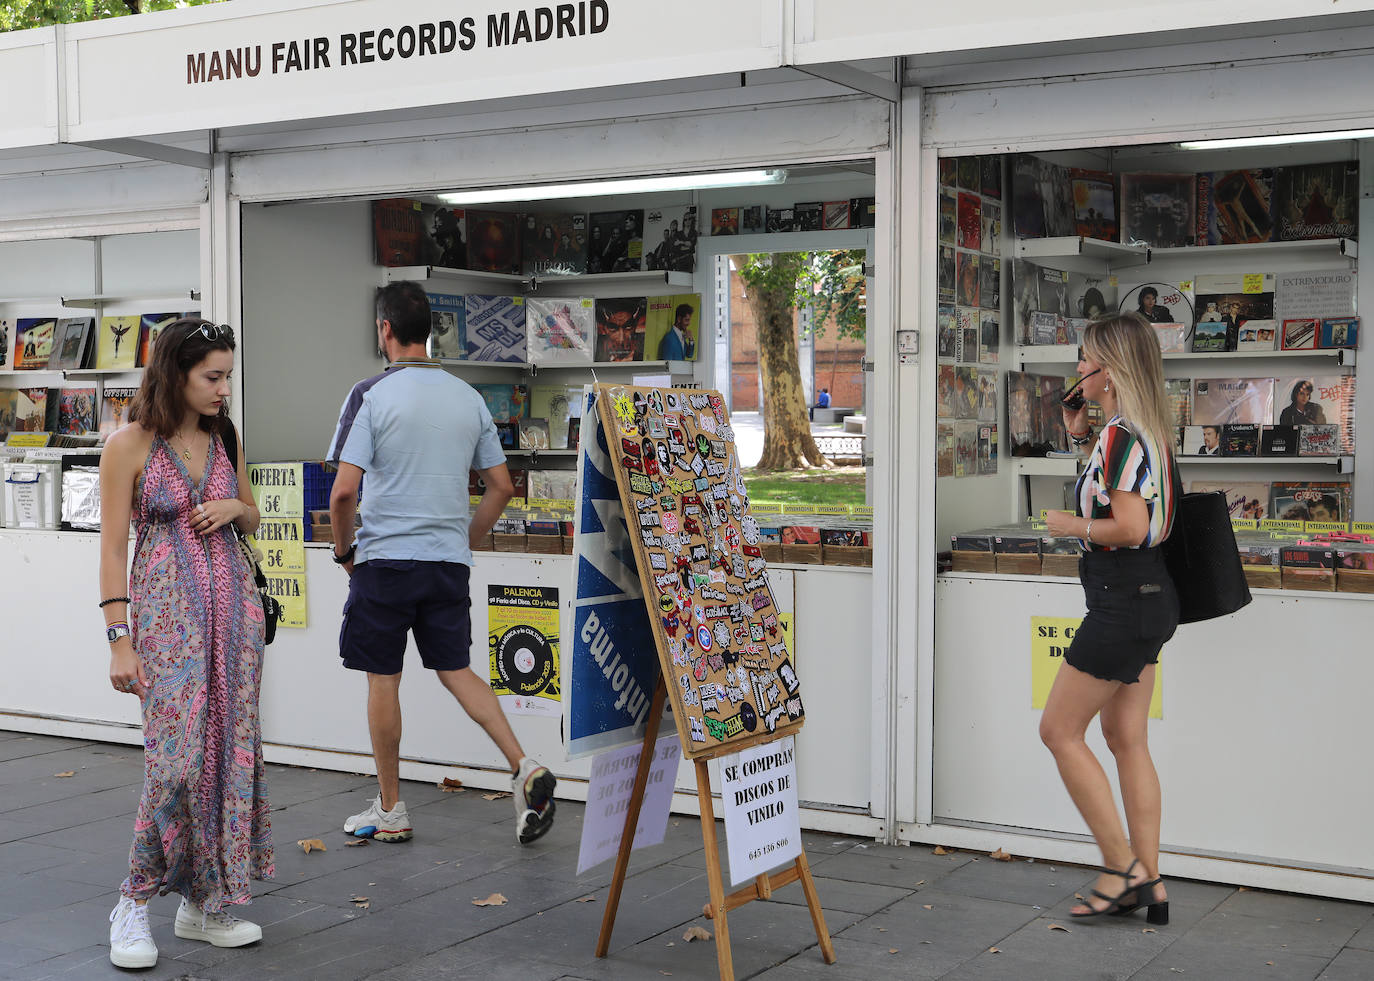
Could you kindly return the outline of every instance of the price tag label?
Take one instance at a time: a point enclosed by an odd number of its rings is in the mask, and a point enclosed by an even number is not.
[[[1264,286],[1265,274],[1244,274],[1243,278],[1242,291],[1245,294],[1258,294],[1264,292]]]

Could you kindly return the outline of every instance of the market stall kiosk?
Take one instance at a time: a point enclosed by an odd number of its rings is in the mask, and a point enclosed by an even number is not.
[[[658,197],[566,198],[548,205],[583,211],[615,207],[764,205],[858,197],[876,198],[877,228],[743,235],[726,244],[702,236],[695,275],[606,285],[588,276],[575,285],[578,297],[690,292],[713,298],[724,257],[733,251],[862,247],[871,253],[870,324],[890,317],[891,103],[840,84],[781,68],[782,29],[771,3],[729,7],[742,42],[723,49],[710,12],[694,8],[670,34],[678,57],[643,59],[646,39],[666,37],[663,16],[613,4],[606,29],[543,41],[499,43],[482,27],[471,49],[360,63],[337,57],[344,36],[403,43],[389,4],[313,4],[290,10],[247,4],[66,28],[67,138],[153,157],[192,153],[170,169],[198,185],[200,307],[206,316],[238,327],[241,361],[235,408],[249,462],[320,460],[350,385],[380,370],[372,333],[372,289],[392,278],[421,278],[431,291],[519,294],[527,285],[478,286],[432,268],[389,270],[375,261],[371,201],[496,188],[509,191],[495,207],[519,211],[527,189],[551,183],[762,168],[790,171],[785,183],[758,191],[702,190]],[[888,617],[873,601],[875,569],[799,565],[780,569],[801,660],[840,665],[798,745],[805,826],[883,837],[886,752],[876,740],[886,704],[886,644],[874,628]],[[67,576],[62,600],[42,589],[25,604],[24,643],[57,648],[32,686],[3,707],[7,725],[136,742],[134,705],[115,699],[89,667],[97,613],[57,615],[93,592],[99,545],[92,534],[3,531],[5,568],[46,583]],[[359,680],[338,666],[335,640],[347,583],[320,542],[306,548],[301,629],[282,628],[271,650],[262,698],[268,759],[352,770],[371,768]],[[430,686],[407,677],[404,776],[458,776],[471,786],[505,788],[506,776],[478,730]],[[512,585],[558,590],[565,604],[573,595],[570,557],[495,551],[478,555],[473,577],[475,662],[484,662],[488,588]],[[558,718],[517,718],[524,747],[554,767],[570,797],[583,793],[586,761],[564,762]],[[276,40],[327,36],[333,60],[292,68],[289,46],[278,71],[270,70]],[[410,5],[417,53],[427,22],[442,36],[445,5]],[[707,344],[681,381],[710,384],[720,367]],[[515,381],[530,368],[474,365],[469,381]],[[626,370],[598,365],[597,376],[666,373],[663,363]],[[147,75],[110,71],[114,65],[149,65]],[[562,371],[569,383],[591,382],[590,372]],[[261,69],[240,52],[261,45]],[[200,161],[188,129],[211,151]],[[875,489],[871,506],[885,514],[881,489]],[[870,429],[869,447],[884,437],[879,424]],[[563,45],[553,59],[539,43]],[[703,319],[706,341],[717,321]]]
[[[1146,283],[1185,285],[1185,299],[1206,298],[1205,281],[1251,280],[1251,294],[1263,293],[1267,277],[1339,281],[1362,297],[1374,284],[1352,240],[1370,234],[1368,108],[1343,80],[1369,72],[1374,35],[1363,20],[1252,28],[1223,40],[1178,32],[1167,37],[983,51],[963,61],[920,48],[908,53],[904,93],[899,246],[914,272],[901,281],[900,326],[920,332],[920,363],[899,365],[897,426],[904,435],[898,483],[918,488],[924,524],[896,547],[916,568],[918,609],[896,632],[914,643],[900,648],[896,692],[916,690],[913,706],[898,708],[894,804],[900,838],[1089,863],[1101,860],[1037,736],[1036,691],[1044,661],[1084,609],[1072,563],[1051,575],[1051,556],[986,555],[986,563],[936,567],[956,534],[983,529],[1014,539],[1003,527],[1064,505],[1063,485],[1078,473],[1076,460],[1012,456],[1020,376],[1073,376],[1075,339],[1022,335],[1018,263],[1053,270],[1071,294],[1089,277],[1126,297]],[[1374,895],[1374,856],[1362,831],[1370,788],[1346,776],[1362,768],[1362,692],[1372,679],[1363,651],[1370,611],[1368,595],[1256,588],[1253,605],[1224,620],[1182,627],[1163,652],[1161,716],[1151,720],[1150,741],[1164,790],[1162,873],[1369,900]],[[1215,175],[1264,167],[1273,179],[1327,162],[1359,182],[1338,191],[1351,226],[1300,241],[1161,247],[1095,240],[1093,228],[1026,232],[1015,194],[1018,168],[1063,168],[1062,173],[1106,172],[1105,187],[1121,189],[1124,174]],[[1318,456],[1182,457],[1184,483],[1321,481],[1342,489],[1357,521],[1374,519],[1374,480],[1367,465],[1372,402],[1365,396],[1343,418],[1352,445]],[[1270,349],[1199,354],[1190,347],[1165,355],[1166,377],[1211,385],[1225,378],[1319,376],[1345,386],[1358,374],[1357,349],[1290,351]],[[972,357],[949,341],[965,332],[964,309],[983,314],[959,273],[996,261],[1000,296],[986,307],[1002,328],[972,341]],[[960,410],[943,383],[994,378],[995,474],[983,469],[978,414]],[[1190,150],[1185,141],[1366,129],[1354,140]],[[1092,316],[1070,296],[1062,311],[1051,302],[1026,307],[1068,319]],[[1002,228],[970,228],[965,218],[992,203]],[[964,425],[974,436],[965,462],[962,441],[944,445]],[[1091,746],[1109,761],[1100,733],[1090,732]],[[1216,5],[1193,5],[1198,16],[1214,15]]]

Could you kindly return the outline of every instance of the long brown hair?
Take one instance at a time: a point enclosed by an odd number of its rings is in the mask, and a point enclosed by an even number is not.
[[[220,332],[214,341],[205,337],[201,330],[204,325],[215,326],[212,322],[198,318],[181,318],[164,327],[155,341],[145,369],[142,383],[130,407],[128,417],[167,440],[179,429],[186,413],[186,407],[183,391],[190,371],[213,351],[222,350],[233,352],[236,346],[232,337]],[[199,428],[212,433],[223,432],[228,420],[228,404],[226,399],[215,416],[200,416]]]
[[[1083,348],[1086,354],[1108,370],[1116,397],[1119,416],[1139,434],[1151,440],[1161,454],[1172,454],[1173,438],[1176,425],[1164,385],[1161,351],[1154,329],[1141,315],[1131,312],[1091,322],[1083,333]]]

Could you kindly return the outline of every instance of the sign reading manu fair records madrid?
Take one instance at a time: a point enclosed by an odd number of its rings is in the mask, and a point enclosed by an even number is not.
[[[339,68],[403,59],[444,56],[471,51],[479,45],[479,24],[474,17],[343,32],[335,37],[319,36],[186,54],[186,80],[188,84],[257,77],[264,70],[264,47],[270,52],[265,63],[270,74]],[[486,14],[484,40],[487,48],[554,41],[607,31],[611,11],[607,0],[583,0],[579,2]]]
[[[237,0],[227,3],[77,25],[65,29],[67,139],[75,142],[339,116],[771,68],[781,64],[781,10],[776,0],[694,0],[689,4],[659,4],[633,0],[584,0],[528,6],[505,6],[498,0],[456,5],[452,0],[292,0],[286,5],[268,0]]]

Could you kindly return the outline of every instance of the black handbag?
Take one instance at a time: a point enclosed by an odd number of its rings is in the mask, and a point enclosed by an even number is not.
[[[263,609],[265,625],[265,644],[270,645],[274,640],[278,623],[284,617],[284,612],[279,602],[269,593],[267,580],[261,569],[257,554],[241,531],[233,521],[227,524],[253,572],[254,582],[259,592]],[[232,468],[237,471],[237,452],[238,448],[236,431],[230,422],[223,436],[224,449]]]
[[[1251,602],[1252,598],[1239,556],[1224,492],[1184,494],[1178,501],[1172,531],[1161,547],[1168,571],[1175,584],[1180,606],[1179,624],[1196,622],[1228,615],[1239,610]]]

